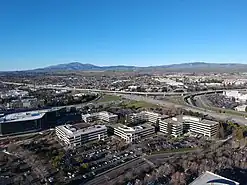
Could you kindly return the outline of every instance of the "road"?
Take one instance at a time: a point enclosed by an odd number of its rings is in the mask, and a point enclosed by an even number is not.
[[[196,149],[195,150],[176,152],[164,153],[148,155],[142,156],[129,162],[123,164],[107,171],[106,172],[101,174],[93,179],[85,183],[82,184],[87,185],[91,185],[98,184],[105,185],[109,184],[109,180],[113,177],[115,176],[116,172],[122,172],[122,173],[130,170],[134,168],[141,168],[144,164],[148,164],[150,166],[154,168],[156,167],[154,163],[151,160],[159,158],[159,159],[163,159],[169,157],[170,155],[177,154],[181,154],[198,152],[200,150]],[[111,181],[116,181],[116,177],[115,179]]]
[[[189,92],[140,92],[132,91],[134,92],[124,91],[116,91],[97,89],[89,89],[70,87],[60,87],[49,85],[36,85],[23,83],[7,82],[2,82],[4,81],[0,82],[4,84],[9,84],[21,86],[22,85],[32,88],[42,88],[60,90],[74,90],[87,92],[106,93],[126,94],[137,95],[142,95],[149,96],[147,95],[154,96],[180,96],[196,94],[201,94],[217,92],[221,91],[222,93],[222,90],[211,91],[213,90],[207,91]]]
[[[156,104],[161,106],[168,107],[181,108],[186,110],[200,113],[213,117],[217,119],[224,120],[231,120],[236,122],[242,125],[247,125],[247,120],[243,117],[235,115],[230,115],[226,113],[219,113],[211,110],[207,110],[203,108],[195,107],[197,106],[187,105],[180,105],[170,102],[162,100],[156,100],[148,97],[144,97],[135,95],[120,95],[123,97],[127,99],[129,99],[139,101],[144,101],[149,103]]]
[[[188,105],[179,105],[171,102],[160,100],[156,100],[149,97],[147,95],[180,95],[186,95],[183,93],[173,93],[153,92],[134,92],[114,91],[95,89],[86,89],[67,87],[59,87],[47,85],[37,85],[34,87],[38,88],[47,88],[61,90],[73,90],[82,91],[99,92],[112,94],[117,95],[121,95],[126,98],[129,99],[141,101],[144,101],[162,106],[173,106],[176,108],[182,108],[187,110],[204,114],[214,117],[221,120],[232,120],[242,125],[247,125],[247,120],[243,117],[235,115],[231,115],[226,113],[220,113],[210,110],[208,110],[187,104]],[[194,95],[210,93],[217,92],[222,92],[222,90],[218,90],[216,91],[205,91],[190,93],[190,95]],[[25,85],[29,87],[33,87],[35,86],[32,84],[17,83],[11,82],[1,82],[6,84],[21,85]],[[137,96],[139,95],[145,95],[147,96]],[[234,89],[237,90],[239,89]]]

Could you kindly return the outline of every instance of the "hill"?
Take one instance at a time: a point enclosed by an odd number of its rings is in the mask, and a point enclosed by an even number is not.
[[[247,64],[229,63],[212,63],[198,62],[190,63],[172,64],[170,65],[152,66],[145,67],[129,66],[120,65],[116,66],[98,66],[90,64],[85,64],[77,62],[72,62],[74,63],[71,63],[55,65],[43,68],[33,69],[35,70],[18,71],[18,73],[23,72],[29,72],[33,73],[40,72],[49,72],[57,72],[90,71],[154,71],[175,72],[247,72]]]

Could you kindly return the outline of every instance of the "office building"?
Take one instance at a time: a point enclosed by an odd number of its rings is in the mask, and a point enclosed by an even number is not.
[[[167,119],[163,120],[160,120],[159,123],[160,132],[162,132],[166,134],[173,135],[171,136],[177,137],[183,135],[183,123],[175,117]]]
[[[77,124],[75,125],[65,125],[57,126],[55,129],[56,134],[59,139],[66,145],[73,148],[77,148],[81,147],[84,143],[91,142],[89,141],[104,140],[106,137],[107,139],[107,127],[104,125],[98,125],[90,126],[83,124]]]
[[[147,121],[151,122],[152,123],[158,123],[156,122],[160,119],[161,115],[157,113],[148,111],[141,111],[143,112],[139,112],[147,117]]]
[[[160,132],[167,134],[170,134],[171,133],[170,129],[170,125],[167,120],[160,120],[159,122],[159,126]]]
[[[65,115],[65,109],[61,108],[54,108],[50,109],[41,110],[33,111],[23,112],[8,114],[0,118],[0,135],[9,135],[18,134],[37,131],[55,126],[55,125],[59,124],[59,120]]]
[[[97,115],[95,114],[83,114],[82,116],[82,120],[87,123],[87,122],[91,122],[96,120],[97,119]]]
[[[144,122],[148,121],[148,116],[143,112],[139,112],[141,113],[132,113],[127,116],[127,122],[132,123],[137,123]]]
[[[90,122],[96,120],[100,120],[111,123],[116,123],[118,120],[118,115],[114,114],[111,113],[106,111],[101,111],[103,112],[99,112],[90,114],[86,114],[82,115],[82,120],[85,122]]]
[[[104,111],[96,113],[99,120],[101,120],[111,123],[116,123],[118,119],[118,115],[114,114],[111,113],[106,111]]]
[[[182,135],[184,133],[189,132],[202,135],[208,137],[214,137],[217,135],[219,123],[214,121],[207,120],[195,117],[189,116],[179,116],[175,117],[166,119],[159,120],[159,124],[160,132],[177,137]]]
[[[189,184],[192,185],[224,185],[222,184],[227,185],[239,185],[239,183],[235,181],[228,179],[219,175],[215,174],[211,172],[206,171],[205,173],[201,175],[197,178],[191,183]]]
[[[230,90],[232,91],[224,91],[223,94],[224,95],[227,97],[232,98],[234,98],[236,102],[238,102],[245,103],[247,100],[247,94],[245,93],[240,92],[235,90]]]
[[[200,134],[209,137],[215,137],[217,135],[219,124],[218,122],[207,120],[195,117],[189,116],[183,116],[182,118],[185,129],[193,133]]]
[[[116,135],[123,139],[124,140],[128,143],[133,142],[140,139],[151,135],[155,133],[155,128],[152,126],[148,124],[144,124],[137,126],[133,127],[129,127],[122,124],[116,124],[111,126],[113,130],[114,135]]]

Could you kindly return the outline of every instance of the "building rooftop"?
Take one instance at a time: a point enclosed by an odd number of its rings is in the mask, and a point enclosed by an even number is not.
[[[200,121],[203,123],[209,125],[214,125],[218,124],[218,122],[204,119]]]
[[[62,125],[57,127],[62,130],[68,135],[73,136],[77,135],[88,134],[88,133],[100,130],[106,129],[106,126],[104,125],[99,125],[89,126],[86,124],[79,124],[73,125],[67,124],[69,125]]]
[[[142,111],[139,113],[146,114],[150,114],[160,117],[162,115],[160,114],[155,112],[149,111]]]
[[[206,172],[193,181],[190,185],[224,185],[222,184],[227,185],[239,185],[239,183],[234,181],[213,173],[206,171]]]
[[[173,118],[168,118],[160,121],[162,122],[162,121],[173,124],[174,125],[178,125],[182,124],[182,120],[177,118],[178,117],[171,117]]]
[[[25,121],[36,120],[42,118],[45,114],[45,113],[57,110],[59,110],[59,108],[54,108],[50,109],[47,109],[34,111],[30,111],[24,112],[14,113],[6,115],[5,116],[0,118],[0,123],[16,122],[21,121]]]
[[[201,119],[202,118],[192,116],[188,116],[187,115],[183,116],[180,116],[179,119],[184,120],[197,121],[198,123]]]
[[[142,124],[137,126],[131,127],[121,124],[116,124],[111,126],[114,128],[116,128],[120,129],[125,132],[135,132],[141,130],[143,130],[148,128],[152,128],[154,127],[146,123]]]
[[[110,112],[104,111],[102,111],[95,114],[101,115],[104,114],[110,116],[117,116],[117,115]]]
[[[201,123],[208,125],[214,125],[218,124],[218,122],[209,120],[203,119],[197,117],[189,116],[178,116],[174,117],[166,119],[160,120],[163,121],[164,121],[168,123],[178,124],[183,122],[184,121],[191,121]]]

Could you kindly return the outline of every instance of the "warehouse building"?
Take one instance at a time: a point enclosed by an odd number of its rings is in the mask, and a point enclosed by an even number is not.
[[[137,126],[133,127],[129,127],[125,125],[121,124],[117,124],[112,126],[111,126],[113,130],[114,135],[116,135],[123,139],[124,140],[128,143],[130,143],[140,139],[154,134],[155,132],[155,128],[152,126],[148,124],[144,124]]]
[[[78,124],[74,125],[65,125],[57,126],[55,129],[57,137],[66,145],[74,148],[78,148],[82,146],[85,143],[92,141],[99,140],[105,140],[103,139],[107,138],[107,127],[104,125],[98,125],[90,126],[83,124]]]

